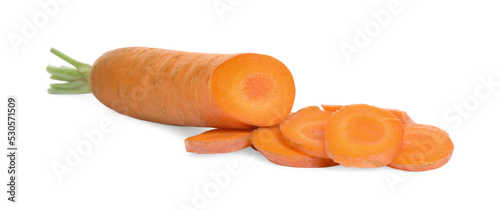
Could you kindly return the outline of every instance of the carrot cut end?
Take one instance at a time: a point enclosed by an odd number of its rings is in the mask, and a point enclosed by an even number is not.
[[[248,53],[236,56],[226,61],[215,70],[211,78],[211,88],[216,102],[222,111],[231,117],[244,123],[257,126],[269,126],[276,125],[288,116],[292,108],[295,96],[295,87],[292,75],[286,66],[278,60],[270,56],[257,54]]]

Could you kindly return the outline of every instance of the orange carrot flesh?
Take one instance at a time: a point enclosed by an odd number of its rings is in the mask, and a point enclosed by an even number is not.
[[[185,140],[186,151],[201,154],[205,154],[226,153],[238,151],[247,147],[251,145],[250,139],[250,135],[253,130],[245,130],[223,129],[213,129],[198,135],[190,137]]]
[[[240,129],[250,129],[259,126],[269,126],[277,124],[287,117],[293,105],[295,94],[295,87],[292,75],[286,66],[276,59],[267,55],[253,54],[217,54],[195,53],[143,47],[132,47],[113,50],[101,55],[92,66],[90,72],[89,81],[92,92],[100,102],[116,111],[136,118],[165,124]]]
[[[345,106],[343,105],[325,105],[323,104],[321,105],[324,110],[328,111],[335,112]]]
[[[294,149],[311,156],[322,158],[329,158],[325,151],[324,141],[325,128],[327,120],[332,116],[332,112],[322,110],[315,106],[313,106],[304,108],[289,116],[284,121],[280,123],[280,128],[288,144]]]
[[[402,151],[397,158],[387,165],[390,167],[408,171],[424,171],[438,168],[446,164],[450,159],[454,150],[454,146],[448,134],[444,131],[436,127],[428,125],[410,124],[412,125],[404,125],[405,132]]]
[[[390,112],[400,119],[403,124],[413,124],[415,123],[405,111],[403,111],[396,109],[384,109]],[[345,106],[343,105],[320,105],[322,106],[324,110],[334,112]]]
[[[287,117],[291,110],[294,102],[295,90],[294,81],[290,72],[284,64],[277,60],[268,56],[256,54],[244,54],[235,57],[225,62],[214,71],[211,82],[211,89],[214,95],[215,101],[223,112],[227,113],[231,117],[245,123],[260,126],[269,126],[277,124]]]
[[[415,124],[415,123],[405,111],[403,111],[396,109],[385,109],[390,112],[400,119],[403,124]]]
[[[401,121],[387,110],[364,104],[356,104],[346,106],[336,111],[328,121],[326,125],[325,134],[325,149],[328,156],[338,163],[347,167],[370,168],[385,166],[397,157],[400,153],[403,141],[404,130]]]
[[[309,168],[316,167],[326,167],[331,166],[338,165],[330,159],[318,158],[309,156],[295,150],[287,144],[278,126],[274,126],[272,127],[263,127],[259,128],[252,133],[250,138],[252,143],[257,149],[260,153],[264,155],[268,160],[274,163],[285,166],[296,167],[305,167]]]

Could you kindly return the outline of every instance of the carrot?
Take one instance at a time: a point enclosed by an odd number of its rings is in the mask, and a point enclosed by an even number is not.
[[[454,146],[448,134],[444,131],[436,127],[428,125],[410,124],[412,125],[404,125],[405,134],[404,135],[403,147],[401,152],[397,158],[387,165],[390,167],[408,171],[424,171],[438,168],[446,164],[450,159],[454,150]]]
[[[356,104],[346,106],[335,112],[327,122],[325,132],[325,149],[328,156],[338,163],[344,166],[349,167],[369,168],[385,166],[397,157],[400,153],[403,141],[404,130],[401,121],[387,110],[364,104]]]
[[[395,109],[385,109],[390,112],[400,119],[403,124],[413,124],[415,123],[405,111],[403,111]],[[320,105],[322,106],[324,110],[334,112],[345,106],[341,105]]]
[[[133,47],[112,50],[99,57],[92,66],[77,61],[54,49],[50,51],[73,65],[77,69],[47,66],[47,71],[52,74],[53,78],[68,82],[66,86],[57,86],[49,89],[49,93],[64,94],[87,93],[91,91],[100,102],[118,112],[140,119],[167,124],[223,128],[246,129],[277,124],[287,117],[292,108],[295,95],[295,87],[293,78],[287,67],[275,58],[265,55],[249,53],[239,54],[213,54],[195,53],[143,47]]]
[[[299,152],[295,150],[286,143],[278,126],[274,126],[272,127],[263,127],[259,128],[252,133],[250,138],[252,143],[257,149],[260,153],[264,155],[268,160],[274,163],[285,166],[296,167],[326,167],[331,166],[338,165],[330,159],[318,158],[309,156]]]
[[[294,149],[314,157],[325,158],[329,158],[325,151],[324,135],[326,123],[333,113],[319,109],[317,106],[311,106],[302,109],[291,115],[282,122],[280,124],[280,128],[287,143]]]
[[[321,105],[324,110],[328,111],[335,112],[344,107],[344,105],[325,105],[323,104]]]
[[[400,119],[400,121],[404,124],[415,124],[415,123],[405,111],[403,111],[396,109],[385,109],[390,112]]]
[[[238,151],[247,147],[251,145],[250,138],[251,130],[220,129],[214,129],[205,132],[201,134],[187,138],[185,142],[187,152],[192,152],[200,154],[205,154],[226,153]]]

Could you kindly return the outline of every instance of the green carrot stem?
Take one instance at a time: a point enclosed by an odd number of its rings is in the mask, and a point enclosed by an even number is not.
[[[91,93],[91,90],[89,86],[81,86],[77,88],[65,89],[56,89],[52,88],[48,89],[48,92],[51,94],[80,94]]]
[[[46,69],[51,75],[51,79],[62,81],[66,81],[68,83],[63,83],[51,84],[48,92],[52,94],[76,94],[91,93],[91,91],[88,79],[91,69],[91,65],[80,62],[70,57],[54,48],[51,48],[50,52],[67,62],[71,64],[75,68],[66,66],[57,67],[48,65]]]
[[[49,73],[60,78],[63,78],[69,80],[76,80],[84,78],[84,75],[75,69],[74,69],[63,67],[47,66],[46,70]]]
[[[85,82],[76,80],[78,81],[69,82],[65,83],[55,83],[50,85],[51,88],[54,89],[74,89],[81,86],[86,84]]]

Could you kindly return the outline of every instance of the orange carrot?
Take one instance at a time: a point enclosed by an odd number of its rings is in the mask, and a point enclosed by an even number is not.
[[[247,147],[251,145],[250,138],[251,130],[220,129],[214,129],[205,132],[201,134],[187,138],[185,142],[187,152],[192,152],[201,154],[205,154],[226,153],[238,151]]]
[[[249,53],[239,54],[212,54],[196,53],[141,47],[133,47],[112,50],[99,57],[92,66],[81,63],[54,49],[50,51],[76,67],[76,69],[48,66],[47,70],[54,76],[52,78],[69,82],[64,84],[57,84],[50,89],[49,93],[83,93],[91,91],[100,102],[118,112],[140,119],[167,124],[224,128],[247,129],[259,126],[269,126],[277,124],[287,117],[292,108],[295,95],[295,88],[293,78],[287,67],[275,58],[265,55]]]
[[[396,109],[385,109],[390,112],[400,119],[403,124],[415,124],[415,123],[405,111],[403,111]]]
[[[329,158],[325,151],[324,135],[326,123],[333,113],[328,111],[324,111],[315,106],[311,106],[302,109],[291,115],[282,122],[280,124],[280,128],[288,144],[294,149],[314,157],[325,158]]]
[[[254,147],[252,143],[250,146],[250,147],[255,150],[258,151],[256,147],[255,149],[255,145]]]
[[[403,141],[404,130],[401,121],[387,110],[364,104],[356,104],[346,106],[334,113],[327,123],[325,131],[325,147],[327,155],[336,162],[344,166],[349,167],[369,168],[385,166],[397,157],[400,153]]]
[[[390,112],[400,119],[403,124],[413,124],[415,123],[405,111],[403,111],[395,109],[385,109]],[[324,110],[334,112],[345,106],[343,105],[320,105],[322,106]]]
[[[264,155],[268,160],[274,163],[281,165],[295,167],[325,167],[338,165],[330,159],[318,158],[309,156],[299,152],[295,150],[286,143],[278,126],[274,126],[272,127],[263,127],[259,128],[252,133],[250,138],[252,143],[257,149],[260,153]]]
[[[324,110],[328,111],[335,112],[344,107],[344,105],[325,105],[323,104],[321,105]]]
[[[404,125],[405,134],[404,135],[403,147],[401,152],[397,158],[387,165],[390,167],[408,171],[424,171],[438,168],[447,163],[450,159],[454,150],[454,146],[448,134],[444,131],[436,127],[428,125],[410,124],[412,125]]]

